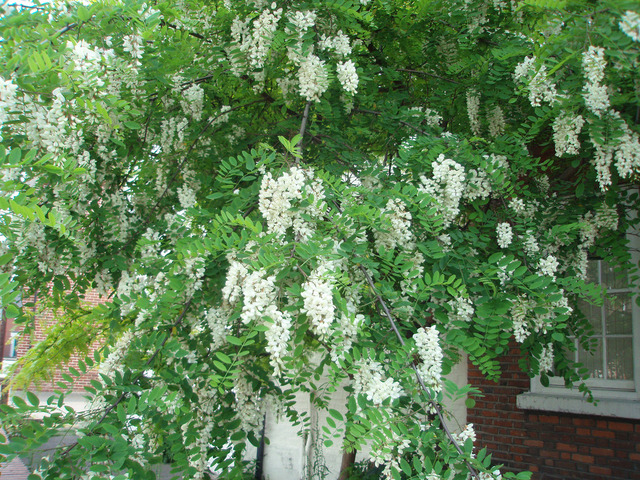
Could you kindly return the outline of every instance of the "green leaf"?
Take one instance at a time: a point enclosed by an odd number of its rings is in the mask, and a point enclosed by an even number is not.
[[[26,394],[28,402],[35,407],[39,406],[40,400],[39,402],[39,398],[33,392],[29,391],[28,390]]]
[[[77,12],[78,13],[78,17],[82,22],[86,22],[91,18],[91,14],[87,8],[83,5],[79,5]]]
[[[216,352],[215,353],[216,357],[222,362],[230,365],[231,364],[233,363],[231,358],[227,355],[222,352],[218,351]]]
[[[138,130],[142,128],[141,124],[138,123],[134,121],[126,121],[124,122],[123,122],[126,127],[132,130]]]

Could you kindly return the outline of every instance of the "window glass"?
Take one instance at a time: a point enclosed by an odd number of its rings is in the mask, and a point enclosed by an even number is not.
[[[593,337],[589,344],[593,346],[588,351],[581,346],[576,345],[575,359],[583,364],[590,372],[590,377],[595,379],[612,380],[634,380],[633,343],[633,306],[634,296],[631,291],[626,270],[616,269],[603,260],[590,260],[588,267],[588,280],[601,285],[606,288],[608,293],[602,306],[591,305],[583,301],[578,302],[578,307],[586,317],[593,328]]]

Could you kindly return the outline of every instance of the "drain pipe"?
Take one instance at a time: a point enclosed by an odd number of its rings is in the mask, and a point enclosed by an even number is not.
[[[256,461],[255,480],[262,480],[263,478],[264,453],[265,447],[265,441],[266,419],[266,412],[263,417],[263,426],[260,435],[260,439],[256,454]]]

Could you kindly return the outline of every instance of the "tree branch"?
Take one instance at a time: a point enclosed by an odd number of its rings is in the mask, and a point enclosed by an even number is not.
[[[433,400],[429,391],[424,383],[415,363],[411,365],[421,389],[427,398],[428,403],[436,412],[441,424],[442,428],[452,444],[460,455],[464,455],[463,451],[447,426],[445,422],[441,407],[437,402]],[[359,267],[378,302],[382,308],[386,317],[389,321],[393,330],[401,345],[405,346],[405,341],[398,329],[395,321],[385,301],[377,291],[371,277],[364,266],[360,265]],[[479,479],[479,474],[466,458],[465,463],[472,477]]]
[[[304,136],[308,120],[311,105],[311,101],[308,101],[305,106],[305,107],[299,133],[298,135],[301,137],[299,143],[300,154],[303,155],[303,148]]]
[[[428,72],[421,71],[412,69],[398,69],[399,72],[402,72],[415,74],[424,76],[428,76],[434,78],[444,81],[459,85],[463,85],[462,83],[457,81]]]

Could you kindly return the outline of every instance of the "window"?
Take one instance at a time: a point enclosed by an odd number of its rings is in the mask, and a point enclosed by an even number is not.
[[[576,344],[577,350],[574,359],[589,369],[591,379],[589,383],[592,388],[609,388],[623,390],[631,390],[635,389],[634,380],[633,335],[633,305],[635,299],[628,278],[628,271],[624,269],[616,269],[604,260],[589,260],[588,280],[601,285],[607,290],[608,294],[602,306],[595,306],[581,300],[578,307],[585,315],[593,329],[592,348],[588,351]]]
[[[589,280],[605,287],[608,293],[603,306],[594,306],[582,301],[578,306],[585,315],[593,328],[592,347],[589,352],[576,343],[575,359],[589,369],[590,378],[587,382],[597,401],[597,405],[587,402],[577,389],[566,389],[561,379],[550,378],[549,387],[542,386],[538,378],[531,380],[531,391],[518,396],[517,401],[518,408],[640,419],[640,309],[636,302],[636,294],[633,289],[626,266],[616,268],[603,260],[589,260],[588,275]],[[631,242],[635,248],[631,258],[634,265],[640,258],[637,252],[637,239]]]

